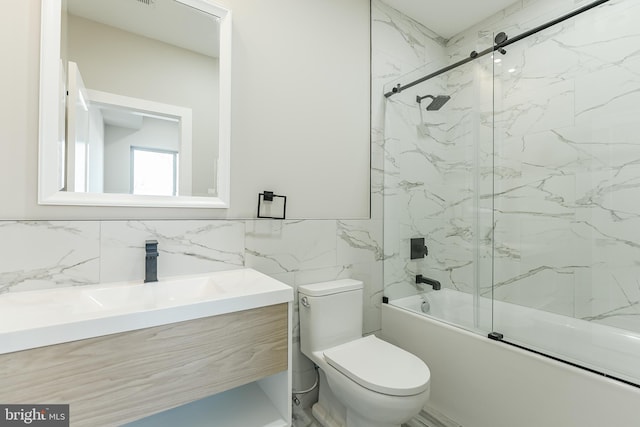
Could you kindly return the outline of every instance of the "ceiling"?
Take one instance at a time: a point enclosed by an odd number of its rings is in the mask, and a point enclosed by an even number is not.
[[[168,0],[67,0],[68,13],[136,34],[197,52],[208,56],[219,57],[219,25],[218,18],[175,1]]]
[[[419,22],[439,35],[447,39],[469,28],[508,6],[514,4],[518,0],[383,0],[388,4],[399,11]]]

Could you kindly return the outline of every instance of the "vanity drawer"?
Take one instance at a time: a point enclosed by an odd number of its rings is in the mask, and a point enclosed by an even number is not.
[[[284,303],[265,307],[77,341],[0,355],[0,402],[22,404],[70,404],[71,426],[116,425],[131,421],[239,386],[288,369],[288,305]]]

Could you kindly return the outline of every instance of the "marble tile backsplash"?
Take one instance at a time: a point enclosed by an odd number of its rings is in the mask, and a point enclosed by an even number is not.
[[[26,221],[22,222],[0,221],[0,293],[24,291],[50,288],[59,286],[82,285],[100,282],[100,223],[93,221],[77,221],[73,222],[61,221],[50,222],[44,221]]]
[[[382,253],[382,220],[376,220],[175,220],[155,221],[0,221],[0,293],[123,281],[135,281],[144,279],[144,241],[152,238],[159,242],[158,277],[202,273],[248,267],[280,279],[293,286],[348,277],[364,280],[366,291],[366,334],[379,330],[379,306],[382,295],[381,271]]]
[[[196,274],[244,267],[245,255],[244,239],[245,223],[241,221],[205,221],[190,220],[188,221],[117,221],[101,223],[100,254],[100,282],[104,283],[122,281],[135,280],[144,277],[145,254],[144,247],[145,240],[152,239],[157,240],[159,249],[158,270],[159,277],[163,277],[187,274]]]

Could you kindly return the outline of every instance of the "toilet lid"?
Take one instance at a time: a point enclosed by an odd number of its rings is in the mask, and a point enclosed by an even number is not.
[[[326,361],[333,367],[365,388],[388,395],[405,396],[419,394],[427,389],[430,378],[430,371],[424,362],[416,356],[372,335],[334,347],[323,352]]]

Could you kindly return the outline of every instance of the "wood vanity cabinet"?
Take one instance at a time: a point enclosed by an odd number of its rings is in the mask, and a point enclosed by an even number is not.
[[[288,369],[288,303],[269,306],[59,344],[0,355],[0,402],[22,404],[70,404],[71,426],[96,426],[119,425],[132,421],[250,383]]]

